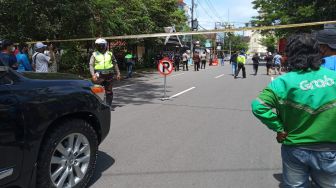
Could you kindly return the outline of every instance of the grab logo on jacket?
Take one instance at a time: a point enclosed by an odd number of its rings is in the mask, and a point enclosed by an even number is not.
[[[331,87],[335,85],[335,81],[333,79],[329,78],[325,75],[324,76],[324,81],[323,79],[319,79],[311,81],[305,80],[301,82],[300,83],[300,89],[304,91],[318,89],[320,88]]]

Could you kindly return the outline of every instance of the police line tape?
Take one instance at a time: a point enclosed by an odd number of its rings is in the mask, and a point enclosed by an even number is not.
[[[250,27],[234,28],[224,29],[211,30],[201,31],[184,32],[164,33],[147,34],[131,35],[115,36],[109,37],[102,37],[102,38],[110,40],[131,39],[156,38],[155,37],[177,36],[194,35],[207,34],[211,34],[227,32],[237,32],[242,31],[257,30],[255,31],[270,30],[280,29],[293,28],[304,27],[321,25],[328,24],[336,24],[336,21],[323,21],[321,22],[300,23],[298,24],[276,25],[272,26]],[[89,41],[96,40],[96,38],[82,38],[80,39],[71,39],[57,40],[53,40],[39,41],[42,42],[64,42],[85,41]],[[26,42],[29,43],[36,43],[37,41],[33,42]]]

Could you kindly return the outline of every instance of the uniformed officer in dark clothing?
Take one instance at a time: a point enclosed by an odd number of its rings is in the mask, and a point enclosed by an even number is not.
[[[179,71],[181,59],[182,58],[180,53],[178,52],[177,51],[174,55],[174,63],[175,71]]]
[[[254,75],[256,76],[258,71],[259,61],[260,63],[260,58],[258,54],[259,53],[255,53],[253,57],[252,58],[253,63]]]

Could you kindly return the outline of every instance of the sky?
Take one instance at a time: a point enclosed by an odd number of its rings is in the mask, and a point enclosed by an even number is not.
[[[257,11],[253,9],[252,2],[254,0],[194,0],[196,6],[196,10],[194,15],[199,21],[199,25],[207,29],[215,29],[215,22],[227,22],[228,20],[233,23],[236,27],[239,26],[243,26],[243,23],[249,22],[252,16],[257,16]],[[191,7],[191,0],[184,0],[185,3]]]

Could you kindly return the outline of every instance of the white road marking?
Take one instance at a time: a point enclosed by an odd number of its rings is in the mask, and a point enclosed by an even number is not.
[[[220,75],[214,78],[216,78],[216,79],[224,76],[224,74]]]
[[[184,73],[179,73],[181,74],[176,74],[169,77],[175,77],[186,74]]]
[[[112,89],[119,89],[132,86],[136,84],[129,84],[131,85],[126,85],[114,88]]]
[[[170,99],[174,98],[185,93],[190,91],[196,88],[197,87],[192,87],[188,89],[174,95],[168,98]]]

